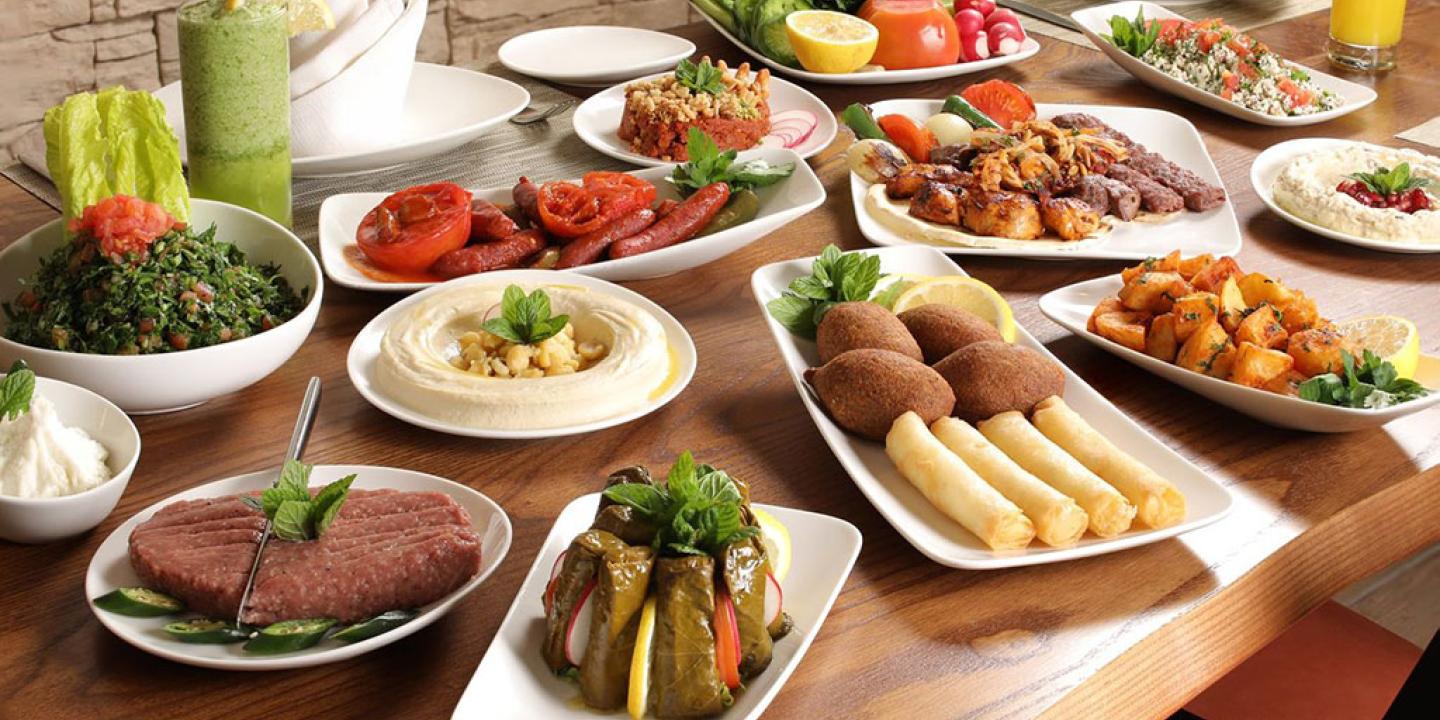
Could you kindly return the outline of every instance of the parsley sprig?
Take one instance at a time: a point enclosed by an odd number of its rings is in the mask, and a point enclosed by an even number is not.
[[[1119,15],[1112,16],[1109,21],[1112,33],[1102,37],[1127,53],[1137,58],[1142,58],[1153,46],[1158,38],[1160,27],[1159,22],[1147,21],[1144,17],[1141,9],[1133,21]]]
[[[681,454],[669,472],[664,486],[638,483],[623,483],[606,488],[605,496],[615,502],[631,507],[635,512],[658,528],[653,544],[657,551],[669,555],[717,555],[729,544],[755,536],[759,529],[746,524],[741,511],[742,496],[734,480],[723,471],[705,464],[696,464],[691,453],[687,451]]]
[[[1343,376],[1327,373],[1315,376],[1303,382],[1298,389],[1299,397],[1310,401],[1353,408],[1381,408],[1388,407],[1426,395],[1428,391],[1413,379],[1401,378],[1392,364],[1367,349],[1362,352],[1361,362],[1357,367],[1356,358],[1349,352],[1342,349]]]
[[[695,127],[688,129],[686,149],[690,161],[675,167],[670,180],[685,196],[716,182],[725,182],[733,193],[746,189],[772,185],[790,176],[794,170],[794,164],[772,165],[762,159],[754,159],[739,163],[735,163],[738,153],[734,150],[721,152],[718,146],[707,134]]]
[[[330,483],[312,497],[309,491],[309,477],[314,467],[294,460],[286,460],[277,483],[262,493],[258,499],[249,495],[240,496],[241,501],[253,508],[261,511],[272,521],[272,531],[276,537],[287,541],[302,542],[319,538],[326,532],[336,517],[348,494],[348,490],[356,475],[352,474]]]
[[[551,316],[551,307],[549,297],[543,290],[537,289],[527,296],[519,285],[509,285],[502,295],[501,317],[488,319],[482,325],[483,329],[512,343],[526,345],[538,343],[561,332],[569,320],[568,315]]]
[[[14,420],[29,410],[36,382],[35,373],[29,369],[25,362],[17,359],[12,365],[3,381],[0,381],[0,420]]]
[[[1407,191],[1412,189],[1425,187],[1430,184],[1429,179],[1413,176],[1408,162],[1403,162],[1392,169],[1381,166],[1373,173],[1358,172],[1347,175],[1348,178],[1358,181],[1371,191],[1383,196],[1391,195]]]
[[[677,81],[682,85],[696,92],[708,94],[720,94],[725,90],[722,71],[718,68],[707,58],[703,58],[698,64],[687,59],[682,59],[676,67],[675,74]]]
[[[797,336],[814,339],[817,327],[828,310],[840,302],[869,300],[872,292],[881,277],[879,256],[855,252],[843,254],[838,247],[829,244],[813,263],[811,274],[792,281],[782,296],[770,301],[766,306],[771,316]]]

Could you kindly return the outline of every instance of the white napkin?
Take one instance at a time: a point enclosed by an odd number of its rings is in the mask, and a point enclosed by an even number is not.
[[[329,4],[336,23],[332,30],[302,33],[290,39],[290,86],[292,99],[308,93],[336,76],[362,54],[370,49],[402,15],[405,8],[405,0],[330,0]]]
[[[318,48],[308,43],[301,49],[312,56],[291,72],[291,153],[298,158],[365,152],[392,144],[400,126],[416,51],[426,16],[428,0],[371,0],[364,9],[356,7],[365,0],[344,0],[349,21],[343,30],[338,14],[336,30],[315,35],[329,40]],[[324,68],[335,68],[332,75],[314,83],[328,71]],[[313,82],[313,88],[297,93],[297,88]]]

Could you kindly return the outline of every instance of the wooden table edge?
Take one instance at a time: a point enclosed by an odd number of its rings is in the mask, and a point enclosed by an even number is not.
[[[1392,564],[1440,540],[1440,465],[1415,474],[1335,514],[1301,534],[1264,559],[1254,569],[1131,647],[1047,708],[1040,717],[1166,718],[1344,587]],[[1169,673],[1144,672],[1143,668],[1169,668]]]

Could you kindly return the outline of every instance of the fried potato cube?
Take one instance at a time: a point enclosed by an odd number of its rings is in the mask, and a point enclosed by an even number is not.
[[[1119,291],[1118,296],[1124,307],[1130,310],[1157,313],[1169,312],[1176,299],[1190,292],[1189,284],[1176,272],[1146,272],[1139,275],[1129,282]]]
[[[1209,292],[1217,292],[1228,277],[1243,274],[1233,257],[1226,256],[1215,260],[1192,276],[1191,282],[1197,290]]]
[[[1194,276],[1207,266],[1214,262],[1213,255],[1207,253],[1180,260],[1178,267],[1178,272],[1188,281],[1193,281]]]
[[[1122,280],[1127,283],[1145,272],[1177,272],[1181,261],[1179,250],[1175,250],[1163,257],[1150,257],[1141,263],[1121,271]]]
[[[1276,377],[1260,388],[1277,394],[1295,397],[1299,395],[1299,385],[1307,378],[1292,369],[1288,372]]]
[[[1283,327],[1287,332],[1292,334],[1324,324],[1318,313],[1318,309],[1315,301],[1300,291],[1294,291],[1294,296],[1288,304],[1281,308],[1280,321]]]
[[[1131,349],[1141,352],[1145,351],[1146,322],[1149,318],[1149,314],[1138,312],[1126,312],[1122,311],[1105,314],[1096,319],[1097,334]]]
[[[1093,333],[1097,332],[1096,322],[1097,318],[1103,315],[1115,312],[1121,312],[1126,311],[1119,298],[1113,297],[1107,297],[1098,304],[1092,312],[1087,322],[1087,329]]]
[[[1285,352],[1274,350],[1246,341],[1240,341],[1229,379],[1234,383],[1256,388],[1264,387],[1278,377],[1286,376],[1294,365],[1294,359]]]
[[[1235,332],[1235,341],[1240,344],[1248,342],[1263,348],[1283,348],[1287,346],[1289,334],[1282,325],[1273,307],[1267,303],[1261,305],[1250,312],[1240,323]]]
[[[1245,300],[1247,307],[1255,307],[1263,303],[1269,303],[1280,308],[1287,306],[1293,299],[1293,293],[1280,282],[1261,273],[1251,273],[1239,278],[1238,283]]]
[[[1218,308],[1218,298],[1215,294],[1206,292],[1195,292],[1179,298],[1175,303],[1171,311],[1175,318],[1175,334],[1178,341],[1183,343],[1199,328],[1212,319],[1217,318]]]
[[[1220,289],[1219,298],[1220,311],[1219,316],[1222,324],[1228,332],[1234,332],[1244,318],[1249,307],[1246,303],[1235,276],[1231,276],[1225,280]]]
[[[1340,333],[1331,327],[1324,327],[1300,331],[1290,336],[1286,352],[1294,359],[1294,369],[1307,378],[1328,372],[1343,373],[1342,350],[1349,350],[1348,344]]]
[[[1153,318],[1146,333],[1144,343],[1144,352],[1168,363],[1173,363],[1177,354],[1179,343],[1176,334],[1176,315],[1172,313],[1166,313]]]
[[[1222,377],[1219,371],[1228,370],[1228,364],[1234,358],[1226,353],[1233,353],[1234,347],[1224,329],[1216,319],[1211,318],[1193,333],[1180,348],[1175,364],[1191,371]]]

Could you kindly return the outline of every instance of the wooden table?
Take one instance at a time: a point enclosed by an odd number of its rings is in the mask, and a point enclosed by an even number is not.
[[[682,449],[751,480],[758,500],[836,515],[859,526],[866,540],[854,572],[806,658],[772,705],[768,717],[1163,717],[1343,586],[1440,538],[1440,414],[1430,411],[1375,431],[1317,436],[1267,427],[1120,362],[1041,317],[1034,300],[1048,289],[1118,271],[1119,263],[962,258],[965,269],[1003,291],[1024,325],[1081,375],[1160,438],[1230,486],[1238,501],[1229,519],[1181,538],[1088,560],[1008,571],[965,572],[930,563],[882,520],[834,461],[799,402],[748,289],[749,273],[769,261],[815,254],[827,242],[863,248],[849,200],[841,141],[814,160],[831,196],[824,207],[745,250],[680,276],[631,284],[672,311],[692,331],[702,359],[694,382],[673,404],[643,420],[583,437],[533,442],[491,442],[450,437],[402,424],[367,405],[346,380],[343,358],[356,330],[395,298],[330,287],[311,341],[281,370],[253,387],[185,412],[137,419],[146,447],[131,484],[115,513],[88,536],[40,547],[0,547],[0,717],[447,718],[484,654],[558,510],[612,469],[637,462],[663,468]],[[327,392],[308,457],[311,461],[399,466],[450,477],[483,491],[507,508],[516,528],[511,554],[488,582],[432,628],[360,659],[309,670],[261,674],[225,673],[173,664],[133,649],[104,630],[85,607],[83,571],[103,537],[134,512],[196,483],[268,467],[282,454],[307,377],[322,376]],[[1373,253],[1305,234],[1266,211],[1249,187],[1248,168],[1258,150],[1291,137],[1326,135],[1394,144],[1393,134],[1438,112],[1440,40],[1423,29],[1440,25],[1440,1],[1413,3],[1398,71],[1373,81],[1382,98],[1374,106],[1326,125],[1290,131],[1248,125],[1146,88],[1094,51],[1051,40],[1032,60],[985,75],[1021,82],[1041,101],[1157,106],[1187,116],[1202,130],[1238,212],[1246,239],[1240,263],[1278,276],[1316,297],[1332,318],[1392,311],[1415,319],[1430,353],[1440,350],[1440,257]],[[1259,30],[1255,35],[1287,56],[1320,68],[1327,16],[1319,13]],[[0,187],[0,239],[11,240],[55,215],[9,182]],[[855,100],[944,95],[963,85],[958,81],[880,88],[816,87],[834,109]],[[735,63],[745,58],[705,26],[680,29],[708,53]]]

